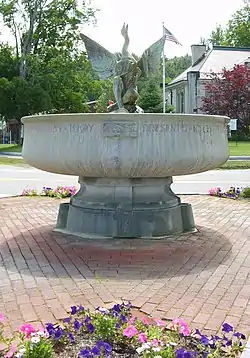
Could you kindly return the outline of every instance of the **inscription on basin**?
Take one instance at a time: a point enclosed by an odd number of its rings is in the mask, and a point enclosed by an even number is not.
[[[85,123],[83,124],[71,124],[63,126],[58,126],[54,125],[53,128],[53,132],[54,134],[59,133],[66,133],[79,134],[87,132],[92,132],[92,130],[94,126],[94,124]]]
[[[111,121],[113,122],[107,122],[103,123],[103,135],[106,137],[137,137],[138,133],[137,127],[137,123],[135,122],[128,122],[130,121],[122,122],[115,122]]]
[[[217,130],[217,131],[222,129],[222,125],[210,124],[212,125],[206,124],[203,125],[199,124],[192,124],[194,125],[186,124],[181,122],[177,123],[151,123],[143,122],[142,125],[142,132],[151,133],[157,133],[178,132],[184,132],[205,133],[212,133],[213,130]]]
[[[154,123],[142,122],[140,125],[140,132],[147,133],[159,133],[178,132],[185,133],[189,132],[200,133],[206,133],[211,134],[215,131],[224,132],[226,130],[223,125],[219,124],[192,124],[192,125],[181,122],[175,123]],[[130,121],[122,122],[118,121],[114,122],[113,121],[109,121],[102,124],[102,130],[104,137],[138,137],[138,128],[139,122],[134,122]],[[93,132],[94,126],[98,126],[98,124],[83,123],[81,124],[72,124],[64,125],[60,126],[54,125],[52,130],[53,134],[64,133],[68,133],[76,135]]]

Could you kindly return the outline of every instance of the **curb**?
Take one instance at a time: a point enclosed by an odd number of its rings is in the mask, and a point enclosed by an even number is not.
[[[248,161],[250,160],[250,156],[230,156],[228,160],[231,161]]]
[[[1,152],[0,150],[0,156],[9,156],[18,157],[22,158],[22,153],[20,152]]]
[[[229,161],[250,161],[250,156],[230,156],[228,160]],[[9,156],[18,157],[22,158],[22,153],[20,152],[1,152],[0,150],[0,156]]]

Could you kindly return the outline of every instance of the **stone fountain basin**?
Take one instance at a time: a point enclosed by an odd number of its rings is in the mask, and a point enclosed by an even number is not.
[[[42,170],[55,173],[85,177],[108,178],[158,178],[199,173],[216,168],[228,160],[229,155],[227,133],[228,118],[220,116],[179,114],[142,114],[113,113],[109,114],[65,114],[28,116],[21,119],[24,125],[24,134],[23,157],[27,163]]]

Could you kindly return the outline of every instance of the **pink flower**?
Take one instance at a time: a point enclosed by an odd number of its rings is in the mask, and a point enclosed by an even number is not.
[[[140,333],[138,337],[138,341],[141,343],[146,343],[147,341],[147,337],[145,333]]]
[[[5,354],[5,358],[9,358],[13,357],[15,353],[16,353],[18,349],[17,345],[13,344],[10,348],[10,350]]]
[[[144,323],[144,325],[148,325],[149,323],[148,319],[146,317],[142,317],[144,318],[141,318],[142,323]]]
[[[4,321],[5,319],[4,315],[1,313],[0,314],[0,322]]]
[[[180,333],[181,333],[185,336],[189,336],[191,333],[191,331],[188,326],[181,326],[180,329]]]
[[[131,325],[133,325],[134,324],[136,319],[134,318],[136,317],[133,317],[129,319],[128,323]]]
[[[160,341],[157,339],[153,339],[152,342],[151,342],[154,347],[159,347],[157,346],[161,345],[161,341]]]
[[[36,329],[30,324],[24,324],[20,327],[20,331],[24,333],[25,333],[26,337],[29,338],[31,334],[32,333],[36,332]]]
[[[155,319],[155,321],[157,325],[157,326],[161,327],[165,327],[166,326],[166,322],[165,322],[160,319]]]
[[[138,332],[138,330],[132,325],[129,326],[123,330],[123,335],[129,338],[131,338],[135,336]]]
[[[187,323],[182,319],[176,319],[172,321],[173,325],[178,325],[179,327],[179,332],[183,334],[185,336],[189,336],[191,332],[191,330],[189,328]]]

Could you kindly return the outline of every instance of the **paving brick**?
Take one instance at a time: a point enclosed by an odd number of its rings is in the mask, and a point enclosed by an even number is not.
[[[206,323],[210,318],[211,317],[209,313],[198,313],[196,317],[193,320],[193,322],[201,324],[204,324],[202,325],[206,324]]]
[[[151,315],[151,314],[155,309],[157,305],[152,303],[145,303],[141,308],[140,310],[145,313],[149,315]]]
[[[22,303],[24,304],[20,304],[19,307],[20,311],[22,314],[24,322],[33,322],[38,320],[37,315],[34,309],[31,304],[27,303]]]
[[[199,327],[210,333],[218,332],[221,324],[226,321],[248,333],[250,325],[250,223],[246,212],[249,208],[249,203],[242,201],[222,200],[204,196],[189,196],[184,199],[193,205],[194,212],[199,230],[197,234],[184,235],[174,239],[149,241],[137,240],[123,240],[113,245],[113,242],[84,240],[81,244],[74,246],[68,237],[52,231],[55,224],[60,201],[47,198],[30,198],[26,197],[4,199],[4,205],[1,211],[1,218],[4,223],[0,230],[0,311],[8,316],[11,330],[23,321],[47,323],[65,317],[71,304],[82,304],[87,308],[93,309],[96,305],[106,306],[122,300],[131,300],[143,315],[148,314],[154,317],[170,319],[181,317],[187,319],[191,327]]]

